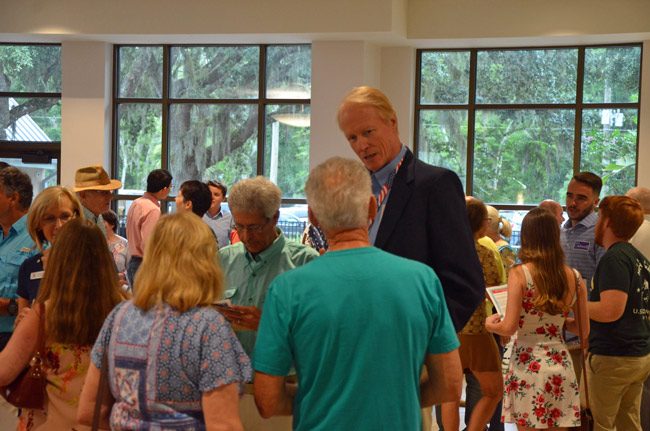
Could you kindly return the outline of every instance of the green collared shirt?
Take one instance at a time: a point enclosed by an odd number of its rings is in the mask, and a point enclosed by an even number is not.
[[[279,234],[270,247],[254,256],[247,252],[242,242],[219,249],[219,255],[226,279],[226,289],[224,297],[236,305],[255,306],[262,309],[268,288],[274,278],[278,275],[309,262],[320,255],[310,247],[287,240],[283,233],[278,229]],[[247,354],[252,356],[257,333],[253,331],[237,331],[237,335]]]
[[[103,222],[103,218],[101,214],[97,216],[92,212],[84,206],[82,204],[82,208],[84,215],[85,218],[93,223],[95,223],[102,232],[106,238],[107,235],[106,230],[106,227]]]

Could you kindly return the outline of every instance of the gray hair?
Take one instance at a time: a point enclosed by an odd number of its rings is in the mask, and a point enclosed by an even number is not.
[[[279,187],[263,176],[257,176],[257,177],[241,180],[233,186],[228,197],[228,204],[230,209],[237,212],[254,213],[262,213],[264,217],[271,218],[279,211],[281,200],[281,191]]]
[[[22,210],[28,210],[31,204],[33,196],[33,188],[30,176],[17,168],[10,166],[0,170],[0,189],[6,196],[10,196],[16,193],[19,197],[18,202]]]
[[[650,189],[645,187],[638,186],[630,189],[625,195],[634,199],[640,203],[645,213],[650,213]]]
[[[305,187],[305,191],[309,207],[316,217],[320,226],[326,231],[360,228],[368,228],[368,206],[372,192],[370,175],[361,162],[334,156],[319,165],[311,171]]]

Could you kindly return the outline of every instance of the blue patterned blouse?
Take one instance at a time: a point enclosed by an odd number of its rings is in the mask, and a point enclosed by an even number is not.
[[[145,312],[128,301],[118,305],[106,319],[91,354],[92,363],[101,369],[104,351],[108,345],[109,376],[110,388],[115,400],[110,419],[111,429],[168,429],[201,430],[205,428],[201,404],[202,394],[229,383],[250,381],[252,372],[249,359],[224,317],[217,311],[209,307],[197,307],[180,314],[167,305],[157,306]]]

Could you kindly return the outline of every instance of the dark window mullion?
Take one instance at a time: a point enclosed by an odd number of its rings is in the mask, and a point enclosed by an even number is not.
[[[469,85],[467,125],[468,126],[467,139],[466,184],[466,195],[473,195],[473,173],[474,157],[475,135],[476,102],[477,86],[477,50],[473,49],[470,53],[470,68]]]
[[[162,140],[161,145],[161,167],[164,169],[169,169],[169,139],[170,97],[169,98],[171,74],[170,66],[170,53],[171,47],[168,45],[163,45],[163,64],[162,68],[163,72],[162,87],[162,101],[161,111],[162,119],[161,136]]]
[[[582,125],[583,103],[584,78],[585,48],[581,47],[578,51],[577,80],[576,85],[576,95],[575,118],[574,141],[573,169],[574,175],[580,171],[581,159],[581,147]]]
[[[258,124],[257,159],[257,175],[263,175],[264,171],[265,156],[265,129],[266,99],[266,61],[267,45],[260,45],[260,50],[258,82]]]

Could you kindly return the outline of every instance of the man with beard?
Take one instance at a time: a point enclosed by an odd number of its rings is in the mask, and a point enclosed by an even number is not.
[[[610,196],[603,199],[599,207],[599,217],[595,229],[595,241],[607,250],[600,260],[595,272],[588,305],[588,313],[591,320],[589,342],[588,373],[590,407],[595,421],[594,430],[641,430],[640,417],[640,405],[643,383],[650,375],[650,262],[629,241],[643,221],[643,210],[638,202],[628,196]]]
[[[602,186],[602,179],[592,172],[580,172],[573,177],[568,186],[566,196],[566,208],[569,218],[561,228],[561,242],[566,258],[567,265],[576,268],[581,274],[589,286],[598,262],[605,250],[594,242],[594,229],[599,216],[594,211],[599,201],[599,196]]]

